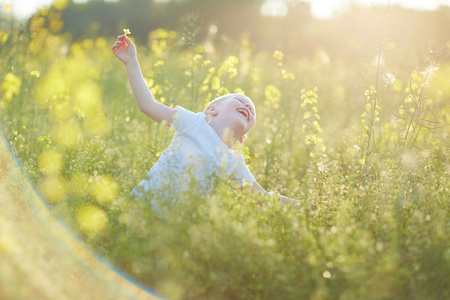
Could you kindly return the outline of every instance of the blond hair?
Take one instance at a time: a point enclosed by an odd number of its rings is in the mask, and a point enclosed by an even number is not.
[[[250,98],[240,93],[231,93],[233,94],[228,94],[220,96],[217,98],[208,103],[204,111],[206,114],[206,109],[210,106],[215,106],[231,98],[235,97],[239,98],[243,98],[253,103]]]

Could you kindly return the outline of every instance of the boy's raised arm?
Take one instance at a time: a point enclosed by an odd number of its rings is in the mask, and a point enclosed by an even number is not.
[[[132,91],[138,107],[142,112],[155,121],[159,123],[166,123],[169,127],[173,120],[173,115],[175,114],[176,110],[156,101],[153,96],[145,81],[140,68],[138,60],[135,45],[125,34],[118,37],[112,48],[113,52],[120,61],[122,61],[126,69]]]

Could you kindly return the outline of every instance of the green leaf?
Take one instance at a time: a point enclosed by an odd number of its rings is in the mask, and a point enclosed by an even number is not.
[[[380,145],[382,141],[382,137],[380,137],[377,142],[375,146],[375,150],[377,150]]]
[[[359,123],[361,127],[366,134],[368,133],[368,129],[367,128],[362,122],[363,121],[359,121]]]

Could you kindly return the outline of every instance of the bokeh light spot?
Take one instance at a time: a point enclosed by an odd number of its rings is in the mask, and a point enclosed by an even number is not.
[[[65,197],[67,193],[67,182],[63,177],[59,176],[50,176],[46,177],[39,183],[38,187],[40,191],[44,197],[49,203],[54,204],[61,202]]]
[[[62,170],[64,165],[62,155],[56,151],[54,150],[47,150],[45,151],[39,155],[38,160],[38,165],[39,169],[43,174],[48,175],[55,175],[59,174]]]
[[[77,212],[76,215],[76,220],[81,229],[86,233],[90,234],[94,234],[105,229],[108,223],[108,217],[105,211],[97,206],[93,205],[82,206]]]
[[[91,189],[91,193],[94,197],[97,202],[101,204],[110,204],[115,198],[119,192],[119,185],[117,181],[113,177],[109,176],[99,176],[92,184]]]

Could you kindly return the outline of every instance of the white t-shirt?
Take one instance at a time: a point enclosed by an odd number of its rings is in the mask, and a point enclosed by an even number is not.
[[[131,193],[142,204],[151,204],[153,211],[158,212],[168,209],[174,204],[191,188],[203,196],[209,195],[214,187],[214,180],[218,178],[222,179],[231,179],[243,184],[257,182],[245,164],[245,159],[240,152],[230,149],[221,139],[209,124],[205,121],[206,115],[202,113],[195,113],[178,106],[173,123],[175,134],[170,144],[164,151],[158,160],[138,186]]]

